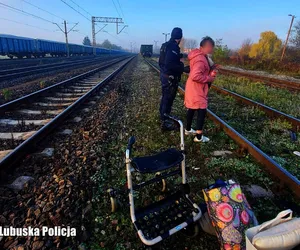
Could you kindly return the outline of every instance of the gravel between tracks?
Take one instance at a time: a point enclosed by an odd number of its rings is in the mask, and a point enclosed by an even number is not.
[[[22,78],[23,79],[18,79],[12,82],[11,81],[7,81],[0,83],[0,105],[23,96],[39,90],[75,76],[97,68],[100,65],[104,63],[104,61],[98,61],[100,62],[91,63],[90,65],[86,65],[82,67],[78,65],[73,69],[70,68],[58,70],[47,73],[42,73],[28,77]],[[9,95],[6,97],[2,90],[4,89],[9,91]]]
[[[51,134],[40,146],[38,151],[42,151],[45,147],[54,147],[55,151],[52,157],[46,158],[35,155],[29,155],[8,178],[8,184],[20,175],[28,175],[34,177],[34,182],[28,185],[21,191],[17,193],[2,185],[0,200],[0,221],[2,225],[21,227],[30,225],[36,227],[44,226],[67,225],[77,228],[77,238],[71,238],[23,237],[5,238],[0,243],[0,248],[10,249],[17,245],[26,249],[77,249],[81,242],[87,241],[91,233],[91,216],[92,210],[91,203],[93,188],[93,184],[90,179],[104,159],[97,147],[99,143],[108,137],[107,131],[118,101],[123,91],[119,84],[124,83],[124,75],[121,74],[105,87],[99,94],[100,99],[93,99],[97,103],[90,107],[90,111],[78,111],[74,115],[83,118],[77,125],[67,121],[60,129],[68,128],[73,130],[73,135],[65,137],[57,134]],[[125,74],[131,70],[130,65]]]

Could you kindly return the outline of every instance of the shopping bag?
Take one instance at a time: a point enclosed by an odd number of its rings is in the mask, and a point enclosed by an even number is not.
[[[274,219],[266,222],[261,225],[255,227],[249,228],[246,232],[246,242],[247,250],[289,250],[294,248],[300,244],[300,218],[292,218],[292,210],[288,209],[279,213]]]
[[[207,204],[208,213],[215,230],[222,250],[239,250],[246,249],[245,232],[248,228],[252,227],[258,224],[255,216],[250,206],[241,190],[240,185],[231,180],[227,182],[219,183],[203,190],[204,197]]]

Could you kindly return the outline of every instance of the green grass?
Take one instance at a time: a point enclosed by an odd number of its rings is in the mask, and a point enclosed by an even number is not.
[[[147,65],[140,60],[131,77],[127,79],[124,87],[126,93],[118,106],[120,110],[119,115],[115,115],[109,126],[110,141],[99,142],[98,154],[103,156],[98,172],[92,177],[98,184],[93,200],[95,227],[93,239],[90,245],[92,249],[139,249],[143,246],[138,237],[130,220],[127,194],[119,195],[122,206],[117,213],[111,214],[109,197],[106,193],[107,188],[111,187],[125,189],[126,179],[124,156],[128,138],[133,134],[136,138],[133,155],[149,155],[170,147],[179,146],[179,132],[173,132],[161,133],[158,112],[161,91],[158,75],[149,69]],[[186,137],[187,158],[186,159],[188,180],[192,190],[191,195],[196,202],[204,202],[202,190],[218,178],[228,179],[232,178],[244,185],[255,184],[268,188],[272,188],[274,182],[266,171],[254,161],[249,155],[240,153],[239,147],[222,131],[208,120],[205,125],[205,133],[212,140],[208,144],[195,144],[192,137]],[[216,237],[203,233],[193,239],[188,239],[183,235],[179,233],[165,241],[162,245],[162,249],[208,249],[214,250],[219,248]],[[260,198],[252,199],[251,196],[247,196],[260,222],[273,218],[282,208],[276,206],[270,198]],[[151,186],[135,194],[138,200],[137,205],[145,205],[154,200],[158,200],[161,195],[158,187]],[[175,101],[172,113],[185,121],[185,112],[182,97],[178,95]],[[211,156],[214,150],[226,150],[233,151],[231,155],[220,157]],[[169,186],[174,186],[179,180],[175,178],[167,182]],[[275,199],[289,199],[292,197],[278,194]],[[141,180],[150,177],[136,175],[137,179]]]
[[[285,113],[296,117],[300,119],[300,106],[299,108],[300,100],[300,93],[294,92],[288,90],[271,87],[264,84],[260,82],[254,82],[246,78],[240,77],[227,76],[219,75],[214,84],[217,86],[225,88],[232,91],[256,101],[262,103]]]
[[[12,94],[11,90],[7,89],[4,89],[1,91],[3,96],[6,101],[10,99]]]
[[[265,113],[259,109],[254,107],[241,104],[231,97],[225,96],[211,91],[210,96],[210,109],[238,131],[267,154],[271,156],[276,161],[298,178],[300,178],[300,165],[298,157],[292,152],[298,150],[300,145],[299,140],[295,141],[291,141],[290,133],[292,127],[290,123],[277,119],[271,120]],[[297,136],[299,139],[300,134],[297,132]]]

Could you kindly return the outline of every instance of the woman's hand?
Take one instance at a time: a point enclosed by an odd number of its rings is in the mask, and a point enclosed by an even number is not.
[[[216,77],[218,72],[217,71],[215,68],[214,71],[213,69],[210,73],[210,76],[214,78]]]

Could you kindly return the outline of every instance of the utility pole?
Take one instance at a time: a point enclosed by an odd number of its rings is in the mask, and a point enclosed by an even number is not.
[[[64,23],[65,33],[64,31],[65,35],[66,42],[67,54],[68,59],[69,57],[69,50],[68,37],[67,28],[67,24],[65,20],[64,19]]]
[[[93,50],[93,54],[96,55],[96,40],[95,25],[95,18],[96,17],[92,16],[92,40]]]
[[[78,24],[79,23],[75,23],[75,24],[68,32],[67,27],[67,22],[64,20],[63,26],[64,24],[64,30],[56,23],[52,23],[56,25],[57,25],[60,30],[65,34],[66,43],[67,57],[71,56],[70,55],[69,50],[68,37],[68,33],[72,31]]]
[[[108,24],[109,23],[116,23],[116,33],[119,34],[127,27],[128,27],[128,25],[124,25],[122,29],[119,32],[119,24],[123,24],[123,22],[122,18],[106,17],[98,17],[92,16],[92,31],[93,45],[94,49],[93,50],[95,56],[96,52],[96,48],[95,50],[96,42],[96,34],[105,28]],[[95,29],[95,22],[106,23],[100,30],[96,32]]]
[[[167,36],[171,34],[169,33],[163,33],[161,34],[165,35],[165,42],[167,42]]]
[[[279,61],[282,61],[284,57],[285,53],[289,38],[290,33],[292,28],[293,22],[296,16],[291,14],[287,15],[292,17],[290,25],[287,36],[283,49],[281,57],[281,60]]]
[[[133,52],[133,45],[137,44],[134,42],[130,42],[131,52],[132,54]]]
[[[156,53],[157,51],[157,45],[158,41],[154,40],[155,46],[154,50],[155,50]]]

